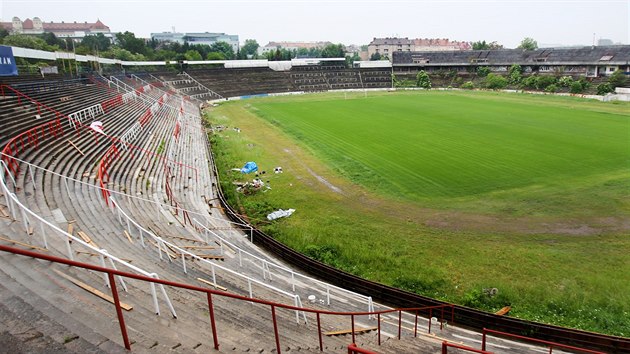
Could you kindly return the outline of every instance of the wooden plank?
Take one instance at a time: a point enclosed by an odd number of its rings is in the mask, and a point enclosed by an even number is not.
[[[74,144],[71,140],[67,139],[67,143],[68,142],[83,156],[85,156],[85,153],[82,151],[81,150],[78,146]]]
[[[126,236],[130,243],[133,243],[133,241],[131,237],[127,231],[128,230],[124,230],[124,235]]]
[[[6,211],[4,206],[0,206],[0,213],[2,217],[6,218],[10,218],[10,216],[7,211]]]
[[[176,256],[172,254],[167,250],[162,249],[162,252],[166,253],[168,257],[172,258],[170,259],[175,259],[176,257]],[[147,239],[153,246],[157,248],[161,248],[157,243],[150,238],[147,238]]]
[[[196,256],[203,259],[210,259],[219,260],[223,260],[225,259],[224,256],[207,255],[199,254],[195,254],[195,256]]]
[[[0,240],[2,240],[8,242],[25,247],[32,249],[34,249],[40,251],[47,252],[48,250],[43,248],[25,243],[7,238],[5,237],[1,237],[0,235]]]
[[[219,247],[213,246],[180,246],[181,248],[186,249],[216,249]]]
[[[223,291],[227,291],[227,288],[221,286],[214,283],[201,278],[197,278],[197,280],[201,282],[211,286],[215,288]]]
[[[91,245],[96,248],[100,248],[86,233],[82,231],[78,231],[77,234],[78,235],[87,243]]]
[[[332,336],[350,334],[352,333],[352,329],[347,329],[349,330],[344,330],[334,331],[324,332],[324,335],[328,336]],[[356,327],[354,333],[363,333],[378,329],[376,328],[378,327],[370,327],[366,328]]]
[[[74,235],[73,232],[74,227],[72,223],[68,223],[67,233],[71,235]]]
[[[505,315],[509,313],[511,309],[511,306],[506,306],[496,312],[494,313],[497,315]]]
[[[81,251],[74,251],[78,254],[84,254],[90,256],[100,256],[100,254],[95,253],[91,252]],[[131,259],[127,259],[119,257],[117,257],[117,258],[129,263],[133,262],[132,261]]]
[[[222,245],[224,249],[225,250],[234,254],[236,254],[236,252],[230,248],[227,244],[223,243],[223,245]],[[221,246],[221,242],[215,240],[214,242],[218,245]]]
[[[84,283],[79,280],[72,277],[60,271],[54,269],[53,271],[62,277],[68,280],[79,287],[101,298],[102,299],[114,304],[114,299],[109,295],[104,293],[99,290]],[[121,301],[120,303],[120,307],[127,311],[130,311],[134,308],[132,306]]]
[[[168,235],[165,237],[172,238],[182,240],[193,242],[200,243],[205,243],[202,241],[198,240],[184,237],[178,236],[168,236]]]
[[[86,234],[82,231],[78,231],[77,233],[80,238],[82,238],[84,242],[88,243],[89,245],[92,241],[91,238]]]

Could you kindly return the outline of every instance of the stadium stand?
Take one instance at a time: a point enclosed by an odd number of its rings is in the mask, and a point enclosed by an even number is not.
[[[413,352],[436,353],[444,339],[455,342],[476,335],[453,326],[453,306],[445,305],[415,313],[398,311],[372,316],[364,312],[388,311],[392,308],[373,302],[369,296],[352,292],[296,271],[284,262],[264,252],[251,242],[255,234],[247,225],[226,219],[220,212],[214,185],[219,185],[212,168],[207,136],[196,102],[165,87],[164,83],[194,95],[212,92],[226,97],[297,90],[295,74],[310,74],[325,81],[328,88],[365,87],[367,83],[390,87],[390,71],[373,69],[351,70],[333,66],[278,72],[265,69],[218,69],[191,71],[186,76],[165,73],[103,76],[71,81],[15,82],[23,91],[3,85],[0,115],[3,153],[0,168],[1,245],[10,244],[90,264],[123,270],[137,275],[195,285],[243,296],[245,302],[215,296],[213,306],[221,352],[271,352],[275,351],[346,352],[351,342],[386,353]],[[217,347],[208,316],[208,298],[190,290],[117,277],[111,279],[98,273],[4,253],[0,255],[0,339],[28,352],[51,347],[70,352],[123,352],[117,314],[109,303],[94,295],[94,289],[106,293],[118,286],[121,300],[134,308],[124,313],[133,351],[206,351]],[[362,312],[354,316],[317,314],[298,309],[286,309],[277,303],[272,322],[270,308],[251,299],[270,299],[289,306],[308,307],[317,311]],[[510,342],[509,352],[528,352],[532,348]],[[102,122],[104,135],[89,126],[96,121]],[[505,347],[508,342],[498,339],[493,349]],[[353,334],[353,326],[370,329]],[[330,332],[322,341],[318,334]]]
[[[485,50],[458,51],[448,52],[393,52],[393,64],[395,68],[400,69],[412,67],[421,68],[427,71],[452,70],[459,72],[465,72],[478,66],[488,66],[494,71],[506,71],[512,64],[519,64],[527,72],[553,73],[561,68],[563,73],[575,76],[597,76],[610,74],[610,68],[620,68],[626,72],[630,71],[628,60],[630,56],[630,46],[615,46],[607,47],[562,48],[541,48],[531,51],[519,49]]]
[[[112,171],[105,187],[124,190],[139,195],[159,195],[156,199],[169,198],[161,189],[160,179],[173,178],[174,191],[183,194],[169,199],[186,198],[186,179],[192,179],[192,175],[174,172],[172,177],[158,162],[164,160],[148,152],[173,132],[177,124],[184,125],[178,138],[171,138],[169,147],[164,147],[164,154],[190,163],[195,158],[190,152],[206,143],[200,126],[178,120],[191,106],[185,99],[145,85],[128,92],[135,96],[146,95],[145,99],[131,99],[98,116],[109,136],[119,137],[115,145],[107,138],[88,131],[85,125],[72,125],[67,118],[62,120],[63,136],[49,136],[13,155],[20,159],[20,171],[5,181],[13,187],[16,198],[42,220],[26,212],[14,202],[2,208],[23,221],[24,230],[20,230],[21,223],[10,223],[3,226],[14,242],[20,242],[80,261],[119,267],[131,266],[133,270],[145,270],[139,274],[159,273],[161,277],[186,281],[201,278],[251,298],[253,285],[256,297],[277,299],[276,291],[264,283],[281,280],[279,262],[260,258],[252,253],[255,249],[238,228],[233,231],[234,244],[217,238],[215,242],[204,242],[196,231],[203,228],[207,236],[213,231],[202,222],[195,227],[176,217],[185,211],[177,204],[163,204],[132,198],[129,193],[111,198],[107,207],[100,190],[93,185],[98,175],[96,161],[114,146],[120,146],[120,140],[154,107],[158,107],[142,127],[152,133],[140,134],[135,146],[126,150],[135,157],[119,157],[109,167]],[[3,294],[7,301],[34,314],[50,325],[22,323],[28,330],[54,342],[61,342],[60,333],[70,342],[82,338],[75,344],[78,351],[117,351],[119,334],[108,324],[115,320],[105,304],[70,287],[67,276],[96,289],[108,283],[97,275],[61,267],[49,267],[28,259],[16,259],[2,255],[3,278],[16,279]],[[190,295],[170,289],[167,296],[153,295],[151,290],[129,281],[119,284],[127,289],[122,300],[134,305],[133,315],[126,315],[128,327],[144,329],[133,334],[136,347],[155,350],[181,347],[182,352],[211,342],[198,339],[207,338],[208,328],[196,324],[205,322],[207,314],[196,311],[206,299],[194,300]],[[270,333],[268,314],[264,309],[242,312],[240,305],[217,305],[219,327],[229,334],[221,340],[224,346],[240,348],[247,342],[247,348],[273,348],[273,341],[251,341],[251,333]],[[312,336],[315,319],[296,327],[294,321],[307,318],[304,312],[300,317],[290,311],[279,324],[282,333],[289,333],[281,342],[289,348],[303,346],[308,332]],[[249,273],[262,273],[262,280],[246,279],[236,272],[221,271],[206,260],[215,257],[231,258],[222,262],[238,268],[235,251],[240,262],[263,262],[250,268]],[[177,309],[178,319],[162,316],[156,319],[156,300],[163,307],[171,301]],[[326,342],[341,350],[349,343],[345,338],[329,338]],[[170,237],[168,242],[138,232],[140,227]],[[327,328],[343,328],[347,326],[334,319],[325,320]],[[209,244],[220,249],[231,249],[232,256],[220,255]],[[15,321],[16,312],[6,308],[6,321]],[[57,237],[50,235],[54,226],[67,233]],[[152,97],[168,97],[161,103],[146,103]],[[147,249],[152,242],[158,244],[159,250],[150,253]],[[188,258],[185,249],[198,249],[194,257]],[[146,183],[135,173],[145,173],[152,183]],[[175,212],[161,211],[156,219],[155,205]],[[343,295],[341,289],[328,290],[337,298]],[[188,194],[198,196],[196,188],[202,186],[195,183]],[[200,178],[204,188],[208,188],[210,177]],[[187,268],[174,266],[180,256]],[[146,336],[155,331],[161,334],[158,340]],[[306,347],[317,348],[317,336]],[[283,290],[294,305],[294,294]],[[182,141],[190,141],[190,145],[178,146]],[[177,324],[177,332],[166,329]],[[197,139],[192,139],[192,132],[197,132]],[[112,209],[113,201],[119,209]],[[68,91],[57,91],[58,96]],[[60,276],[55,269],[67,275]],[[226,225],[224,221],[213,225]],[[373,339],[374,335],[361,335]],[[48,284],[42,289],[38,284]]]

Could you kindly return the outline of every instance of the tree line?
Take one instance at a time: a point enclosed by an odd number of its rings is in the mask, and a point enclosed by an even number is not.
[[[134,33],[127,31],[116,34],[114,42],[101,33],[85,36],[78,42],[68,38],[64,39],[56,37],[53,33],[45,33],[37,35],[9,34],[6,30],[0,29],[0,44],[19,47],[49,51],[67,51],[82,55],[96,55],[100,57],[130,61],[170,61],[193,60],[224,60],[247,59],[267,59],[271,61],[288,60],[298,57],[321,57],[325,58],[336,57],[346,58],[346,47],[341,44],[330,44],[322,48],[301,48],[294,51],[279,47],[274,50],[268,51],[262,55],[258,55],[259,43],[254,39],[247,39],[244,44],[235,51],[231,45],[225,42],[216,42],[211,45],[201,44],[191,44],[186,41],[182,44],[175,42],[161,42],[154,39],[148,40],[136,37]],[[348,60],[360,60],[356,54]]]

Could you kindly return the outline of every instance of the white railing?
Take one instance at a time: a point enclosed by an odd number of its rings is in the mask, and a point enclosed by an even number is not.
[[[201,87],[207,91],[221,99],[225,98],[221,95],[212,90],[211,90],[199,82],[187,73],[185,71],[180,74],[184,76],[185,76],[190,80],[196,83]]]
[[[5,200],[11,216],[14,220],[18,220],[18,214],[22,219],[22,224],[27,234],[29,234],[29,225],[33,225],[33,233],[35,230],[35,220],[39,222],[42,240],[44,248],[49,249],[45,226],[47,227],[62,239],[65,244],[69,259],[74,260],[71,241],[79,244],[97,254],[99,254],[102,266],[106,268],[105,259],[108,259],[112,268],[117,269],[115,264],[119,264],[145,276],[160,279],[157,274],[146,271],[108,253],[107,250],[97,248],[52,224],[39,215],[32,211],[20,202],[15,193],[12,193],[6,183],[5,176],[10,176],[13,183],[14,188],[16,188],[15,180],[11,173],[3,161],[0,161],[0,187],[5,197]],[[163,285],[159,284],[162,295],[173,317],[177,317],[175,310],[169,298]],[[154,282],[150,287],[155,313],[159,315],[160,311]],[[122,286],[127,292],[127,287],[123,280],[119,277]],[[106,287],[110,287],[109,279],[104,278]],[[33,218],[34,221],[30,221],[29,216]]]
[[[89,119],[93,120],[99,114],[105,114],[102,106],[100,103],[95,105],[82,109],[76,112],[72,113],[68,115],[69,122],[73,129],[77,130],[77,122],[80,126],[85,120]]]
[[[205,218],[207,220],[214,220],[224,222],[231,225],[235,225],[235,228],[240,227],[246,228],[251,231],[251,225],[231,221],[223,218],[218,218],[205,214],[189,210],[179,207],[172,207],[171,205],[162,203],[117,191],[112,189],[103,188],[99,186],[63,175],[59,173],[42,167],[28,162],[19,158],[4,154],[0,151],[0,155],[7,156],[20,163],[28,166],[27,170],[33,179],[34,177],[33,169],[41,171],[64,180],[66,187],[70,181],[87,187],[96,189],[100,192],[105,191],[112,195],[118,195],[129,200],[133,199],[145,203],[149,203],[155,205],[158,211],[160,208],[167,209],[172,208],[177,210],[178,212],[185,211],[191,215],[194,215]],[[10,173],[8,173],[9,177],[15,186],[14,176]],[[155,215],[159,218],[160,214],[159,212]],[[69,188],[66,189],[69,193]]]
[[[148,247],[144,241],[144,235],[148,236],[152,238],[157,249],[160,259],[163,259],[162,252],[166,253],[166,257],[171,263],[172,261],[169,249],[180,254],[184,273],[187,273],[186,257],[194,259],[202,264],[209,266],[211,271],[213,284],[218,286],[216,275],[216,269],[219,269],[247,282],[248,286],[248,293],[250,298],[253,298],[253,292],[252,283],[259,286],[286,296],[292,299],[296,307],[302,307],[299,295],[291,293],[265,283],[257,279],[246,276],[233,270],[210,261],[186,250],[156,235],[152,232],[144,228],[126,213],[115,200],[114,198],[110,196],[110,201],[115,214],[116,214],[121,225],[126,225],[129,234],[134,235],[136,229],[140,238],[142,247]],[[300,323],[300,311],[296,310],[296,322]],[[307,323],[306,315],[302,311],[302,316],[305,323]]]
[[[211,234],[220,241],[219,243],[222,254],[224,244],[234,250],[237,250],[239,263],[239,267],[243,265],[243,256],[245,255],[261,265],[263,279],[267,279],[272,280],[272,267],[275,271],[285,273],[285,279],[290,279],[289,283],[292,287],[292,291],[295,292],[297,283],[301,281],[308,281],[323,288],[326,298],[326,305],[330,305],[331,301],[331,289],[348,297],[354,297],[366,302],[367,306],[367,312],[374,312],[374,307],[372,297],[356,293],[349,290],[338,287],[322,281],[297,272],[268,260],[255,255],[241,248],[222,237],[195,219],[192,220],[204,230],[205,241],[208,245],[210,243],[209,234]]]

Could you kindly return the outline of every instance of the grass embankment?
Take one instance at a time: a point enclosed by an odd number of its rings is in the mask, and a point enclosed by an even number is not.
[[[287,245],[330,264],[366,278],[449,301],[493,311],[510,303],[512,316],[618,335],[630,336],[630,272],[628,226],[630,164],[630,115],[627,106],[565,98],[479,93],[411,93],[355,95],[336,94],[230,102],[212,110],[209,120],[214,124],[241,128],[241,134],[228,128],[212,137],[225,190],[234,205],[240,205],[251,218],[262,220],[267,213],[279,208],[296,208],[294,216],[271,223],[259,222],[259,226]],[[245,178],[228,170],[253,159],[267,172],[262,178],[273,188],[253,196],[236,195],[232,181]],[[499,295],[491,298],[483,294],[482,288],[499,288]],[[274,166],[283,166],[284,174],[272,174]]]

